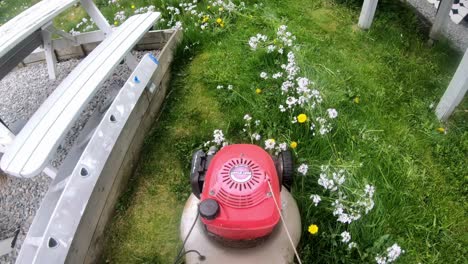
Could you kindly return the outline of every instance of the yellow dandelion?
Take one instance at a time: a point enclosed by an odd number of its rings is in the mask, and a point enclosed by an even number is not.
[[[259,88],[258,88],[255,90],[256,94],[259,94],[263,91]]]
[[[307,119],[308,119],[306,114],[300,114],[297,116],[297,120],[299,123],[303,123],[307,121]]]
[[[290,144],[290,147],[293,149],[297,148],[298,143],[294,141],[293,140]]]
[[[116,21],[115,20],[114,25],[118,25],[118,21]]]
[[[445,128],[441,127],[440,127],[436,129],[438,130],[437,131],[441,133],[445,133]]]
[[[202,23],[206,23],[209,19],[209,17],[208,16],[204,16],[202,20]]]
[[[224,10],[221,6],[221,8],[219,8],[219,11],[222,12]]]
[[[224,22],[220,24],[220,25],[223,29],[225,25]]]
[[[133,9],[135,9],[135,5],[132,4],[131,7]]]
[[[224,22],[223,21],[221,18],[218,18],[216,21],[216,23],[220,24]]]
[[[360,98],[358,97],[356,97],[353,99],[354,103],[359,104],[360,102]]]
[[[318,226],[314,224],[311,224],[308,228],[308,232],[313,235],[317,234],[318,232]]]
[[[207,9],[210,9],[212,7],[209,5],[208,4]]]

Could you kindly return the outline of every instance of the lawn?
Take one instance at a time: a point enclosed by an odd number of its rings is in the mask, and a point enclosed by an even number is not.
[[[138,168],[116,208],[116,214],[106,234],[107,240],[103,260],[112,263],[171,263],[181,243],[178,234],[180,217],[185,201],[191,192],[188,178],[191,152],[212,138],[214,129],[221,129],[229,143],[251,142],[251,132],[258,132],[263,138],[253,142],[264,147],[267,138],[290,144],[297,141],[294,151],[297,165],[306,164],[309,170],[303,176],[299,171],[292,192],[299,204],[303,223],[303,232],[298,251],[304,263],[375,263],[375,256],[386,254],[386,248],[396,243],[404,250],[397,263],[467,263],[468,229],[466,193],[468,177],[466,167],[468,159],[467,104],[465,100],[448,123],[439,123],[434,116],[434,108],[447,86],[461,57],[442,42],[431,48],[426,45],[426,31],[414,13],[399,2],[381,1],[373,26],[369,31],[361,31],[356,26],[359,14],[360,1],[344,0],[271,0],[267,1],[246,1],[246,9],[223,15],[223,27],[215,22],[204,31],[184,17],[185,39],[174,63],[170,94],[160,117],[147,138]],[[281,94],[281,83],[271,77],[285,60],[286,54],[270,54],[260,49],[254,51],[248,46],[249,39],[259,33],[273,39],[280,25],[287,25],[290,32],[296,36],[294,52],[301,76],[305,76],[315,83],[313,87],[321,92],[323,103],[317,108],[304,107],[282,113],[278,107],[286,97]],[[349,225],[338,222],[330,202],[337,194],[318,185],[322,165],[347,170],[347,179],[341,190],[352,198],[367,184],[375,186],[374,209]],[[119,0],[120,8],[105,1],[96,1],[112,23],[122,23],[114,14],[124,9],[129,14],[139,7],[153,5],[162,10],[179,1]],[[309,130],[316,118],[326,113],[328,108],[337,109],[338,117],[329,121],[332,130],[325,135]],[[83,13],[78,6],[57,20],[56,24],[69,30],[81,20]],[[348,231],[357,247],[350,249],[339,234]],[[252,122],[244,133],[246,113],[261,122],[257,127]],[[292,123],[292,118],[302,113],[308,115],[305,123]],[[310,234],[307,227],[313,223],[320,228],[317,234]],[[310,198],[312,194],[320,195],[322,200],[316,207]],[[170,18],[164,10],[166,21],[158,26],[165,29]],[[259,76],[262,71],[268,73],[270,77],[267,81]],[[202,2],[200,9],[216,14]]]

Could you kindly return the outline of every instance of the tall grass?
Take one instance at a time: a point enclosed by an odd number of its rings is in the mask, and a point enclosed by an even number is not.
[[[361,31],[356,26],[361,2],[344,0],[310,0],[246,1],[247,9],[224,18],[227,25],[222,29],[215,27],[203,31],[193,25],[193,19],[181,16],[185,31],[185,39],[174,63],[170,94],[161,116],[147,139],[138,169],[116,209],[116,215],[107,235],[106,254],[102,257],[112,263],[169,263],[179,247],[178,226],[183,205],[190,192],[188,177],[191,152],[211,138],[214,129],[222,129],[230,143],[251,142],[242,132],[245,122],[242,117],[247,113],[260,120],[263,139],[272,138],[286,142],[297,141],[299,146],[294,150],[297,164],[306,163],[310,166],[307,176],[298,176],[292,190],[300,208],[303,225],[303,232],[299,250],[304,263],[355,263],[370,262],[390,244],[396,241],[405,251],[399,263],[466,263],[468,239],[466,213],[467,176],[466,169],[468,145],[466,102],[461,105],[449,123],[442,124],[437,121],[433,112],[461,57],[442,42],[431,48],[426,45],[426,30],[413,12],[399,2],[382,0],[370,31]],[[340,114],[327,137],[312,138],[277,109],[280,102],[278,87],[259,78],[260,71],[275,72],[281,58],[251,51],[247,43],[250,37],[260,33],[273,36],[281,24],[286,24],[297,39],[300,48],[295,54],[303,75],[313,80],[319,88],[327,105],[336,108]],[[348,169],[353,174],[348,179],[349,183],[359,185],[370,183],[376,186],[375,207],[368,215],[346,227],[336,221],[329,207],[324,204],[315,207],[308,197],[312,194],[326,195],[317,182],[322,164],[329,164]],[[180,1],[121,1],[119,9],[105,1],[95,1],[112,24],[117,11],[124,10],[129,14],[133,13],[132,5],[139,7],[153,5],[162,10]],[[69,31],[82,19],[78,6],[55,22]],[[348,229],[360,248],[350,251],[340,240],[339,233]],[[319,225],[319,233],[313,236],[306,231],[309,224]],[[216,90],[217,85],[233,85],[233,90]],[[160,29],[168,26],[164,23],[159,23]],[[166,22],[170,18],[164,10]],[[208,4],[200,3],[205,10]]]

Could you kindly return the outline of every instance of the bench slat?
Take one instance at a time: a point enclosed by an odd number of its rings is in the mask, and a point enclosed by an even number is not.
[[[50,157],[73,124],[101,85],[125,56],[142,37],[160,16],[160,13],[148,13],[131,17],[116,30],[83,60],[57,88],[41,106],[18,135],[1,160],[1,168],[9,174],[20,177],[31,177],[40,173],[49,161]]]
[[[27,37],[50,21],[56,16],[74,4],[78,2],[78,0],[43,0],[23,12],[0,27],[0,57],[1,57]]]

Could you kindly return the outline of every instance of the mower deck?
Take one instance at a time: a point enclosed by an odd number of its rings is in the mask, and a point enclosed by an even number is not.
[[[283,224],[280,222],[268,238],[262,243],[250,248],[231,248],[209,237],[202,222],[199,218],[185,245],[185,250],[196,250],[207,258],[201,261],[196,253],[188,253],[185,259],[187,264],[193,264],[197,263],[210,264],[219,263],[228,264],[232,263],[255,264],[261,263],[278,264],[293,263],[294,256],[294,252]],[[301,232],[301,223],[299,211],[295,200],[286,188],[282,188],[281,195],[283,217],[295,246],[299,243]],[[189,198],[186,204],[183,212],[180,230],[182,241],[186,237],[197,215],[198,205],[200,200],[192,194]]]

